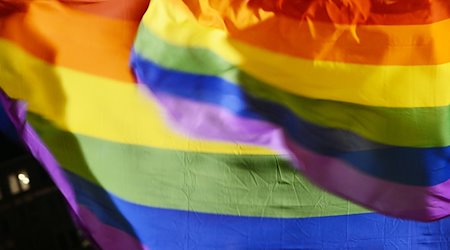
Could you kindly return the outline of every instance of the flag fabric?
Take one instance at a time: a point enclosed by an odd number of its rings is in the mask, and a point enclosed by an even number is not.
[[[397,219],[378,214],[318,189],[272,148],[258,145],[254,140],[273,141],[272,137],[264,138],[266,131],[272,131],[272,122],[263,123],[253,117],[236,118],[232,112],[223,112],[220,105],[212,119],[218,119],[216,128],[224,132],[224,140],[230,135],[229,125],[236,125],[237,132],[248,128],[249,139],[254,132],[252,124],[262,129],[260,138],[239,143],[196,138],[180,133],[168,121],[180,123],[180,119],[173,120],[167,108],[174,99],[173,93],[162,95],[157,91],[149,94],[135,80],[129,66],[129,57],[141,17],[149,2],[140,0],[80,1],[0,0],[0,102],[30,151],[44,166],[64,196],[79,223],[101,249],[350,249],[445,249],[449,247],[450,221],[445,219],[431,224]],[[258,88],[266,85],[249,73],[238,72],[236,66],[201,44],[207,33],[191,36],[184,25],[193,25],[194,18],[184,19],[196,10],[188,10],[196,1],[151,1],[148,14],[143,20],[134,50],[133,65],[143,65],[146,72],[161,73],[161,86],[167,85],[163,78],[182,79],[188,91],[192,76],[197,79],[198,91],[203,91],[202,83],[241,78]],[[287,96],[311,106],[344,105],[377,117],[377,109],[366,111],[361,105],[325,102],[297,95],[277,94],[277,88],[273,88],[273,94],[282,101]],[[301,126],[309,126],[309,137],[325,132],[338,137],[348,136],[348,147],[360,150],[362,137],[357,137],[349,132],[336,132],[327,129],[321,130],[306,122]],[[183,113],[195,115],[191,110],[197,106],[199,118],[216,108],[181,98],[174,103]],[[166,38],[163,34],[186,35],[181,41],[193,41],[190,47]],[[219,31],[214,44],[223,45],[223,39],[232,39]],[[382,143],[369,143],[364,147],[385,149]],[[182,29],[174,31],[165,22],[174,21]],[[148,18],[156,18],[155,25],[148,29]],[[391,140],[416,140],[399,135]],[[234,104],[241,105],[236,96],[229,95]],[[203,21],[217,24],[213,15]],[[204,133],[217,134],[212,127]],[[224,1],[223,9],[234,5]],[[160,53],[161,57],[152,57],[153,53]],[[442,16],[432,16],[432,22]],[[249,67],[259,66],[250,61]],[[246,20],[246,15],[235,18]],[[429,143],[435,142],[430,134]],[[230,124],[228,117],[237,123]],[[159,105],[165,100],[164,109]],[[411,112],[421,114],[420,109]],[[274,106],[267,101],[268,108]]]
[[[9,141],[19,143],[20,141],[17,134],[16,129],[12,123],[11,122],[7,114],[2,105],[0,105],[0,136],[2,136],[8,139]]]
[[[450,215],[450,183],[448,110],[450,85],[450,34],[450,1],[381,1],[357,0],[335,1],[276,1],[264,0],[242,1],[208,1],[154,0],[143,18],[134,47],[132,62],[138,80],[150,88],[167,113],[171,123],[192,136],[234,142],[248,143],[271,148],[285,156],[316,183],[334,193],[381,212],[398,217],[420,220],[434,220]]]

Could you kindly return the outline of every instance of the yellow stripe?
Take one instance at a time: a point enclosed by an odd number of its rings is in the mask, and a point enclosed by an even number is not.
[[[165,123],[158,106],[134,84],[87,74],[66,68],[52,65],[31,56],[13,44],[4,40],[0,40],[0,50],[2,54],[0,58],[0,88],[4,89],[9,96],[27,101],[29,110],[41,115],[62,129],[76,133],[122,143],[141,145],[152,147],[198,152],[208,152],[234,154],[273,154],[273,151],[259,147],[192,139],[177,133],[170,129]]]
[[[226,31],[217,28],[200,25],[185,6],[178,0],[154,0],[143,19],[144,25],[157,35],[169,42],[180,46],[201,47],[209,49],[243,70],[271,85],[292,93],[313,98],[334,100],[373,106],[396,107],[425,107],[444,106],[450,104],[450,64],[419,66],[381,66],[354,64],[335,62],[306,60],[275,53],[245,44],[228,37]]]

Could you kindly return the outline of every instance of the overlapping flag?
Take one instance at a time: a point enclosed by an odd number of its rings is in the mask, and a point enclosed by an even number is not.
[[[169,114],[172,123],[194,136],[236,142],[248,143],[269,147],[285,155],[311,179],[333,192],[377,210],[396,216],[421,220],[434,220],[450,215],[450,166],[448,160],[449,130],[447,117],[450,88],[450,46],[450,20],[446,19],[450,4],[442,1],[417,1],[416,5],[408,1],[175,1],[154,0],[144,18],[134,47],[133,64],[139,81],[149,86]],[[437,6],[444,10],[435,12]]]
[[[449,245],[450,222],[445,219],[429,224],[386,217],[320,190],[294,168],[292,162],[314,181],[334,192],[386,213],[415,219],[432,220],[448,215],[446,147],[448,134],[446,130],[447,89],[446,78],[449,4],[445,1],[209,1],[153,0],[139,25],[148,4],[145,0],[76,1],[2,0],[0,4],[0,83],[2,104],[29,149],[47,170],[65,197],[80,223],[101,249],[446,249]]]

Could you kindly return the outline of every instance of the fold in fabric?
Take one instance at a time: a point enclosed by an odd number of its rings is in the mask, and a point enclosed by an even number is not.
[[[445,159],[450,139],[446,93],[448,50],[446,33],[448,10],[447,1],[278,1],[276,6],[270,1],[203,1],[155,0],[142,20],[149,1],[58,1],[0,1],[0,102],[6,113],[1,119],[10,119],[21,140],[47,171],[65,198],[77,221],[100,249],[108,249],[357,249],[449,249],[450,220],[445,219],[432,223],[415,222],[380,215],[349,201],[349,199],[392,215],[423,220],[437,219],[447,215],[448,170]],[[345,199],[323,191],[316,184],[331,190]],[[387,84],[393,76],[398,84]],[[416,101],[417,93],[427,97]],[[312,80],[326,79],[322,84]],[[358,14],[346,15],[356,9]]]
[[[447,127],[449,61],[445,57],[450,37],[442,29],[449,26],[448,5],[442,1],[416,1],[415,5],[405,1],[307,1],[230,1],[226,4],[218,1],[156,1],[152,2],[142,20],[134,46],[131,63],[138,80],[149,88],[167,113],[168,119],[173,126],[194,137],[214,140],[247,143],[270,148],[282,154],[316,183],[334,193],[382,213],[417,220],[435,220],[449,215],[448,211],[450,191],[446,186],[450,176],[448,131]]]

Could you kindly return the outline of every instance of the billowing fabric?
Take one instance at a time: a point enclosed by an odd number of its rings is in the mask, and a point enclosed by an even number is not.
[[[391,218],[373,212],[323,191],[312,184],[275,150],[282,150],[287,143],[281,140],[276,144],[272,133],[284,134],[271,119],[288,116],[300,138],[308,138],[309,147],[301,146],[292,138],[292,146],[305,154],[304,160],[316,165],[318,177],[330,178],[329,183],[346,182],[374,169],[362,162],[374,150],[379,150],[379,161],[383,162],[386,157],[400,157],[404,149],[411,157],[422,157],[407,147],[398,147],[398,155],[385,144],[343,129],[329,129],[328,122],[350,126],[346,120],[359,112],[376,124],[383,123],[379,114],[391,114],[390,108],[365,109],[364,105],[322,100],[285,92],[239,67],[247,60],[256,60],[247,65],[271,77],[290,77],[275,73],[282,69],[293,71],[298,66],[288,63],[278,64],[275,60],[279,55],[297,63],[298,58],[284,56],[284,52],[245,57],[227,47],[229,42],[253,51],[254,47],[225,34],[218,24],[234,24],[234,19],[252,23],[255,29],[273,8],[270,1],[252,3],[263,7],[258,18],[242,15],[235,7],[247,8],[244,1],[223,2],[222,6],[233,18],[217,19],[216,10],[203,2],[167,0],[153,1],[140,29],[132,57],[134,66],[142,66],[143,74],[138,78],[156,90],[150,83],[157,79],[162,89],[180,89],[180,94],[168,91],[150,93],[136,82],[129,66],[130,55],[141,18],[149,3],[144,0],[74,1],[0,0],[0,103],[34,156],[41,162],[65,197],[79,223],[101,249],[169,249],[449,249],[450,221],[445,219],[432,223],[423,223]],[[229,141],[193,138],[174,129],[185,118],[187,123],[217,120],[212,127],[199,126],[207,136],[216,136],[222,132],[223,140],[229,140],[233,127],[238,132],[246,131],[249,140]],[[388,175],[400,179],[387,183],[386,196],[411,185],[417,193],[426,191],[428,181],[421,175],[394,175]],[[437,138],[446,138],[434,131],[435,135],[407,137],[396,133],[388,134],[377,132],[392,141],[429,143],[430,160],[441,157]],[[426,16],[428,5],[414,10],[418,16],[403,13],[411,22],[429,23],[445,19],[447,14],[442,7],[434,16]],[[279,115],[260,119],[264,113],[252,111],[259,106],[264,110],[276,109]],[[274,93],[266,98],[256,98],[241,86],[241,81],[262,95]],[[374,173],[363,186],[355,182],[354,191],[362,191],[378,178]],[[289,21],[304,10],[283,8]],[[396,18],[385,19],[383,14],[364,19],[374,23],[380,18],[390,25]],[[189,98],[197,91],[212,94],[204,96],[208,102]],[[336,161],[333,154],[343,147],[349,152]],[[411,113],[427,116],[430,126],[434,124],[424,108]],[[195,17],[192,13],[200,15],[203,8],[210,9],[211,17]],[[401,119],[394,113],[384,118],[407,122],[408,115]],[[257,59],[263,64],[270,62],[279,69],[259,66]],[[329,138],[326,149],[320,145],[322,136]],[[203,44],[213,27],[213,41]],[[268,23],[269,27],[279,27],[280,31],[289,26]],[[197,25],[200,33],[192,35],[191,25]],[[232,103],[233,110],[215,103]],[[318,126],[314,119],[322,119],[326,126]],[[333,175],[319,175],[320,171],[334,171]],[[439,184],[444,175],[429,180]],[[318,20],[326,25],[326,16],[321,14]],[[417,158],[400,159],[416,164]],[[281,147],[268,147],[268,140]],[[391,52],[391,63],[399,59]],[[299,102],[307,108],[295,110]],[[368,168],[365,172],[349,165]],[[229,93],[228,99],[215,93]],[[341,112],[321,112],[322,109],[336,110]],[[169,88],[173,80],[178,88]],[[352,126],[365,128],[355,121]],[[376,172],[380,177],[391,173]],[[408,189],[404,196],[415,194]],[[286,37],[295,33],[285,30]],[[422,171],[419,167],[406,172]],[[370,197],[376,202],[383,197]],[[353,18],[347,22],[362,22]],[[207,46],[219,46],[216,51]],[[277,105],[273,100],[287,103]],[[437,56],[429,60],[443,60]],[[235,31],[243,29],[237,24]],[[273,45],[281,50],[285,46]],[[363,39],[357,28],[356,34]]]
[[[278,1],[262,0],[242,1],[204,0],[192,1],[170,0],[154,0],[142,20],[133,50],[132,65],[140,82],[148,86],[166,112],[169,122],[181,131],[195,137],[214,140],[247,143],[270,148],[283,155],[312,180],[328,190],[370,208],[390,215],[417,220],[435,220],[450,215],[450,170],[449,157],[450,131],[448,115],[450,100],[450,18],[450,1],[397,1],[351,0],[333,1]]]

